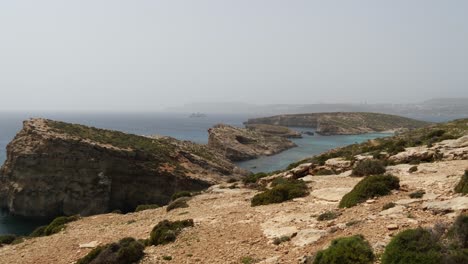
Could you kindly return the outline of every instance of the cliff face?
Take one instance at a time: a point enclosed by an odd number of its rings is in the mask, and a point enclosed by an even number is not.
[[[292,127],[308,127],[315,128],[317,133],[324,135],[337,135],[358,134],[391,130],[418,128],[429,124],[429,123],[408,118],[392,115],[373,113],[348,112],[350,113],[339,112],[335,113],[317,113],[305,114],[283,115],[262,118],[250,119],[245,124],[261,124],[276,125]]]
[[[41,119],[33,119],[24,122],[24,126],[7,148],[7,159],[0,171],[0,190],[2,194],[2,207],[6,207],[13,214],[25,216],[49,216],[79,214],[88,215],[103,213],[113,210],[131,211],[139,204],[166,204],[174,192],[184,190],[196,191],[223,181],[229,177],[245,173],[223,157],[203,146],[168,138],[155,139],[98,129]]]
[[[240,161],[254,159],[260,156],[277,154],[277,153],[296,146],[293,142],[289,140],[284,136],[279,136],[277,133],[273,134],[258,130],[238,128],[221,124],[209,129],[209,137],[208,146],[211,148],[216,150],[230,160],[235,161]],[[295,133],[289,132],[281,134],[284,135],[290,135]]]

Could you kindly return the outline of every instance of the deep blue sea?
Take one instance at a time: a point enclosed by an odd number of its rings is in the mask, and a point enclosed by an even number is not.
[[[243,126],[242,123],[252,116],[240,115],[211,115],[201,118],[189,118],[189,114],[154,113],[136,114],[103,114],[89,114],[37,113],[31,114],[21,113],[0,113],[0,165],[6,158],[6,146],[21,128],[23,120],[33,117],[41,117],[68,122],[81,124],[108,129],[118,130],[139,135],[147,135],[160,134],[184,140],[189,140],[199,143],[207,143],[208,137],[207,129],[218,123],[223,123],[235,126]],[[317,154],[338,147],[379,137],[387,136],[390,134],[370,134],[346,136],[305,136],[300,139],[293,140],[299,146],[276,155],[238,163],[238,165],[254,172],[267,171],[272,171],[285,168],[291,163],[312,155]],[[45,220],[17,218],[1,212],[0,217],[0,234],[12,233],[21,234],[29,234],[36,226],[44,224]],[[295,128],[299,130],[313,131],[308,128]]]

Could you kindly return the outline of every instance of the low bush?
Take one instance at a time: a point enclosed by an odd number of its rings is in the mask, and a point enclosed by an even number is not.
[[[456,219],[454,223],[449,231],[449,235],[455,246],[459,248],[463,248],[468,249],[468,214],[460,214]]]
[[[369,176],[360,181],[352,190],[352,191],[345,195],[340,202],[339,206],[340,208],[351,207],[365,201],[370,198],[387,195],[391,193],[392,190],[399,189],[399,180],[397,177],[390,175],[375,175],[373,176]]]
[[[90,252],[84,257],[77,262],[77,264],[106,264],[110,263],[117,264],[124,264],[135,263],[139,261],[144,255],[143,251],[145,247],[141,242],[137,241],[133,238],[128,237],[122,239],[117,243],[112,243],[104,246],[100,246],[94,249]]]
[[[135,212],[143,211],[146,210],[159,208],[159,205],[155,204],[144,204],[142,205],[138,205],[135,210]]]
[[[442,247],[431,233],[430,231],[422,228],[415,229],[411,229],[401,232],[394,237],[388,245],[385,250],[381,260],[383,264],[439,264],[442,260]]]
[[[280,244],[291,240],[292,239],[288,236],[280,236],[282,237],[278,237],[274,238],[273,243],[275,245],[280,245]]]
[[[468,170],[466,170],[464,174],[461,178],[459,182],[456,186],[455,188],[455,192],[464,194],[468,194]]]
[[[180,191],[175,193],[171,196],[171,200],[174,201],[178,199],[178,198],[185,197],[192,197],[192,193],[188,191]]]
[[[382,174],[386,172],[385,166],[383,162],[379,160],[365,160],[358,163],[355,168],[353,168],[351,176],[362,176],[375,175]]]
[[[190,206],[186,203],[190,200],[190,197],[182,197],[180,198],[179,198],[169,204],[166,209],[167,211],[168,212],[178,208],[186,208]]]
[[[254,206],[265,205],[275,203],[279,203],[299,197],[303,197],[308,194],[308,190],[307,186],[304,181],[300,180],[293,179],[289,180],[283,178],[279,178],[272,182],[272,188],[265,191],[254,196],[251,201],[251,205]]]
[[[333,240],[329,248],[318,252],[314,260],[313,264],[369,264],[373,263],[375,257],[373,253],[372,249],[368,242],[360,235],[357,235],[349,237],[345,237]]]
[[[167,255],[163,256],[162,255],[162,259],[166,261],[171,261],[173,259],[172,256],[165,256]]]
[[[386,210],[392,208],[396,206],[396,204],[392,202],[385,204],[382,208],[382,210]]]
[[[320,176],[333,175],[336,173],[332,170],[328,169],[321,168],[323,169],[319,169],[316,173],[315,171],[315,175]]]
[[[414,166],[410,167],[408,171],[409,173],[413,173],[417,171],[418,171],[418,166]]]
[[[423,197],[426,192],[423,190],[418,190],[414,192],[410,194],[409,193],[409,197],[413,199],[418,199]]]
[[[55,218],[49,225],[36,228],[30,235],[30,237],[34,237],[47,236],[60,232],[61,230],[65,228],[65,224],[75,221],[79,219],[79,215],[76,215],[72,216],[63,216]]]
[[[327,212],[320,214],[317,218],[318,221],[326,221],[336,219],[340,214],[340,213],[333,211],[327,211]]]
[[[243,178],[242,180],[244,183],[245,184],[251,183],[255,183],[260,179],[269,176],[269,174],[261,172],[259,173],[257,173],[249,175]]]
[[[16,235],[11,234],[7,234],[5,235],[0,235],[0,246],[3,245],[7,245],[13,243],[17,237]]]
[[[194,223],[192,219],[187,219],[189,220],[177,221],[173,222],[166,220],[160,222],[152,229],[148,243],[155,246],[163,244],[167,244],[175,241],[177,236],[181,231],[183,229],[189,227],[193,227]]]

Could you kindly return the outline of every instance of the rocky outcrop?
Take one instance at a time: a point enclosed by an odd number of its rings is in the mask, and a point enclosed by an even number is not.
[[[334,113],[317,113],[303,114],[283,115],[261,118],[249,119],[245,124],[262,124],[277,125],[291,127],[306,127],[315,128],[317,133],[324,135],[337,135],[358,134],[374,132],[395,131],[402,129],[409,129],[422,127],[428,125],[429,123],[408,118],[393,115],[374,113],[348,112],[336,112]]]
[[[223,124],[219,124],[208,130],[209,136],[208,146],[213,149],[216,150],[227,158],[232,161],[240,161],[254,159],[260,156],[277,154],[277,153],[296,146],[293,142],[289,140],[284,136],[279,136],[256,129],[250,129],[238,128]],[[281,135],[292,134],[288,132]]]
[[[174,192],[184,190],[198,191],[223,181],[231,176],[239,175],[245,172],[236,167],[220,155],[203,146],[168,138],[157,139],[127,134],[115,131],[104,130],[42,119],[33,119],[24,122],[24,126],[7,148],[7,159],[0,172],[1,206],[8,209],[13,214],[25,216],[49,216],[79,214],[88,215],[103,213],[113,210],[132,211],[138,204],[166,204]]]
[[[302,134],[300,132],[290,129],[287,127],[274,125],[260,124],[247,124],[246,127],[247,129],[259,132],[265,134],[273,136],[278,136],[288,138],[302,138]]]

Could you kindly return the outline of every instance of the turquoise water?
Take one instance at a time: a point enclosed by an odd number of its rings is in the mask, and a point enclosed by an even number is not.
[[[387,133],[367,133],[369,134],[352,135],[321,136],[317,134],[311,136],[303,135],[303,138],[292,140],[299,146],[280,153],[276,155],[263,157],[257,159],[236,163],[240,166],[254,172],[270,172],[286,168],[289,164],[314,155],[322,153],[331,149],[356,143],[360,143],[372,139],[390,136],[393,134]],[[294,128],[295,130],[302,131],[314,131],[309,128]]]
[[[223,123],[235,126],[243,126],[242,122],[253,116],[231,115],[209,115],[205,118],[188,118],[188,114],[170,114],[166,113],[148,114],[72,114],[44,113],[22,114],[0,113],[0,164],[2,164],[6,157],[5,147],[22,127],[22,121],[33,116],[46,118],[110,129],[141,135],[148,135],[157,134],[169,136],[184,140],[190,140],[202,144],[207,143],[208,137],[207,129],[218,123]],[[390,134],[363,134],[365,135],[342,136],[305,136],[301,139],[294,139],[298,147],[288,150],[277,155],[239,163],[238,165],[255,172],[264,171],[271,171],[285,168],[291,163],[316,154],[341,146],[389,135]],[[3,212],[0,216],[0,234],[14,233],[23,235],[29,233],[38,226],[45,224],[48,220],[16,217]],[[300,131],[312,131],[310,128],[306,129],[294,128]]]

